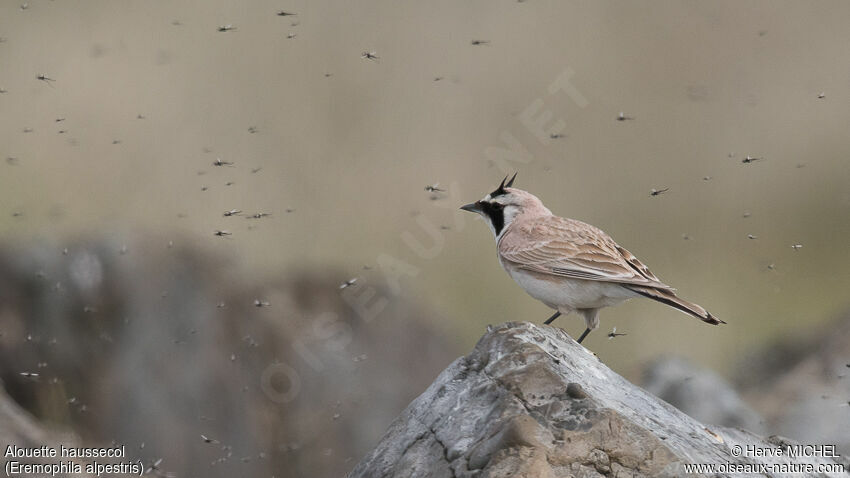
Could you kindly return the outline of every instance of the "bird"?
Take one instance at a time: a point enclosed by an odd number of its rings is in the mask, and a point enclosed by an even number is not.
[[[509,275],[530,295],[556,311],[544,324],[550,324],[561,315],[577,312],[584,317],[586,329],[577,340],[579,344],[593,330],[599,327],[599,311],[604,307],[611,306],[632,298],[645,297],[665,304],[713,325],[725,323],[698,305],[680,298],[675,294],[674,289],[660,281],[649,269],[630,252],[616,243],[610,236],[598,228],[580,221],[556,216],[537,197],[526,191],[512,187],[516,177],[515,173],[510,180],[505,177],[499,187],[476,202],[464,205],[459,209],[479,214],[484,218],[495,237],[499,262]]]

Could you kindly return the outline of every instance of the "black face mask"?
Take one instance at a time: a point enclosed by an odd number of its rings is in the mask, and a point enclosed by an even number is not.
[[[498,235],[504,227],[504,206],[498,203],[486,202],[481,202],[480,207],[482,211],[492,222],[496,235]]]

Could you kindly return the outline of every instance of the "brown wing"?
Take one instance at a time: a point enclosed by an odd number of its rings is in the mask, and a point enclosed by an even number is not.
[[[553,216],[548,216],[526,222],[513,224],[501,239],[498,246],[502,259],[524,269],[546,274],[580,279],[631,284],[668,289],[654,274],[630,252],[616,244],[607,234],[595,227],[580,221]]]

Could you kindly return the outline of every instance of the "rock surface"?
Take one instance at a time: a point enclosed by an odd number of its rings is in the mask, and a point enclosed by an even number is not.
[[[228,478],[235,476],[343,476],[369,450],[391,420],[459,353],[459,347],[433,327],[434,312],[390,293],[382,277],[363,274],[355,284],[340,290],[340,283],[352,277],[331,271],[289,271],[258,277],[178,236],[172,245],[165,238],[140,236],[137,242],[120,243],[94,237],[61,244],[0,245],[0,389],[0,404],[18,407],[36,424],[46,424],[73,432],[82,446],[127,445],[128,459],[159,464],[159,473],[183,477]],[[28,439],[14,428],[20,421],[0,421],[0,445],[44,445],[38,436]],[[418,359],[405,367],[398,367],[412,356]],[[23,373],[38,373],[38,379],[28,378]]]
[[[46,446],[57,450],[61,444],[68,447],[80,447],[79,439],[72,434],[58,430],[52,430],[45,427],[17,405],[0,386],[0,442],[3,452],[1,461],[5,472],[8,460],[29,464],[57,464],[60,459],[42,458],[17,458],[6,456],[9,445],[23,448],[37,448]],[[78,474],[55,473],[55,477],[68,477],[72,476],[83,478],[92,476],[86,473]],[[86,462],[78,461],[83,467]]]
[[[758,433],[764,433],[763,418],[745,402],[731,384],[712,371],[698,366],[685,359],[677,357],[666,357],[653,361],[643,373],[642,388],[703,423],[742,428]]]
[[[746,431],[704,425],[617,375],[560,329],[526,323],[508,323],[489,330],[469,355],[456,360],[394,421],[380,443],[351,472],[348,478],[408,477],[599,477],[686,476],[685,464],[810,464],[850,469],[847,462],[824,458],[732,456],[734,446],[773,449],[788,441],[776,437],[766,440]],[[792,476],[847,476],[846,472],[796,474]],[[771,472],[767,476],[786,476],[779,472]],[[725,476],[738,476],[733,472],[720,472]]]
[[[737,388],[742,391],[742,396],[765,417],[768,429],[776,433],[794,437],[799,440],[835,444],[842,455],[850,455],[850,314],[846,314],[840,319],[814,331],[810,335],[770,344],[746,357],[737,368],[739,374]]]

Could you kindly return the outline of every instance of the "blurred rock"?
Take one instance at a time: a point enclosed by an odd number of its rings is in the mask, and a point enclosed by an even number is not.
[[[430,328],[434,314],[386,292],[379,275],[364,275],[353,285],[340,290],[339,284],[352,277],[339,274],[291,271],[279,277],[255,277],[222,258],[158,240],[124,245],[99,242],[0,248],[0,375],[11,398],[39,419],[75,431],[86,445],[115,443],[127,445],[129,458],[151,463],[161,459],[159,470],[181,476],[340,476],[352,467],[354,457],[364,454],[393,418],[457,354],[453,342]],[[39,381],[27,380],[20,372],[39,373]]]
[[[701,368],[682,358],[666,357],[652,362],[644,372],[642,383],[644,389],[694,418],[704,423],[744,429],[759,433],[765,432],[761,417],[745,403],[729,383],[710,370]]]
[[[2,461],[5,470],[6,463],[11,460],[29,464],[34,463],[54,464],[59,462],[59,459],[45,458],[16,458],[6,457],[5,453],[9,445],[16,445],[22,448],[36,448],[44,446],[56,449],[61,445],[72,447],[80,446],[78,438],[69,433],[56,430],[51,430],[36,421],[32,416],[22,409],[0,387],[0,443],[3,447]],[[52,476],[59,477],[88,477],[88,474],[70,474],[60,473]],[[86,464],[79,461],[82,467]]]
[[[850,312],[841,319],[803,337],[778,342],[753,352],[741,361],[736,380],[744,398],[756,408],[765,417],[768,429],[775,433],[794,437],[810,444],[835,444],[842,454],[850,456]]]
[[[780,440],[767,441],[748,432],[702,424],[623,379],[560,329],[528,323],[508,323],[493,329],[483,336],[472,353],[453,362],[392,424],[380,443],[350,472],[349,478],[396,477],[509,477],[685,476],[685,463],[834,463],[824,459],[735,457],[729,451],[736,445],[766,447],[776,446]],[[794,476],[826,476],[800,474]]]

